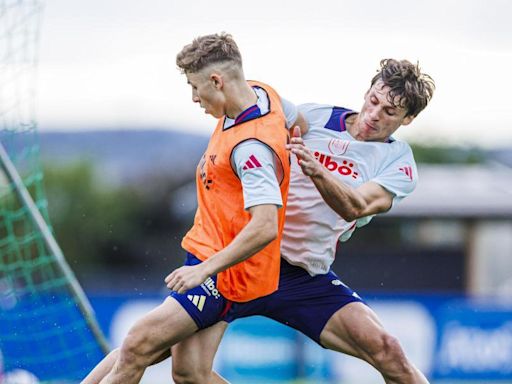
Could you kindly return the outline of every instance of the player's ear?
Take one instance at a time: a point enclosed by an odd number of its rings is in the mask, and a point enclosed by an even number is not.
[[[415,118],[415,116],[408,116],[404,118],[401,125],[409,125]]]
[[[222,88],[224,84],[224,80],[223,78],[220,74],[216,73],[212,73],[210,76],[210,80],[215,88],[218,90],[222,89]]]

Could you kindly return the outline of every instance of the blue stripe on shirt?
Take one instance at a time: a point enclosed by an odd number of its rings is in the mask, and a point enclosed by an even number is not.
[[[338,107],[332,107],[332,112],[330,117],[328,121],[324,127],[331,130],[342,132],[346,130],[345,120],[346,116],[355,112],[346,108]]]

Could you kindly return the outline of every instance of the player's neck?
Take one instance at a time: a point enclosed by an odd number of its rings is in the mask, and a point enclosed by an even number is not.
[[[231,87],[228,91],[229,97],[226,104],[226,116],[232,119],[234,119],[241,113],[248,108],[257,103],[257,98],[256,94],[252,88],[245,81],[242,83],[238,83]]]
[[[359,113],[353,113],[346,117],[344,122],[347,131],[352,137],[356,138],[357,134],[356,129],[357,122],[359,117]]]

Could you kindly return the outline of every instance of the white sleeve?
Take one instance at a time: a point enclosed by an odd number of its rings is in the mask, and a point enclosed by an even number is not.
[[[298,115],[298,110],[296,105],[285,99],[281,97],[281,101],[282,107],[286,120],[286,126],[288,129],[292,128],[297,119]]]
[[[231,163],[242,183],[244,202],[244,208],[247,209],[254,206],[264,204],[273,204],[279,207],[283,206],[282,198],[278,178],[281,171],[276,168],[280,167],[280,162],[276,161],[275,154],[268,146],[256,140],[248,140],[236,146],[232,154]]]
[[[372,181],[373,181],[379,184],[394,195],[393,204],[395,204],[413,192],[417,184],[418,176],[416,165],[411,149],[408,145],[404,145],[399,152],[394,160],[389,163]]]

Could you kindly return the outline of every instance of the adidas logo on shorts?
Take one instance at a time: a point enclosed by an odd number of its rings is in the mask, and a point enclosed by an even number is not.
[[[206,300],[206,296],[202,295],[187,295],[187,298],[197,307],[199,311],[202,311]]]

